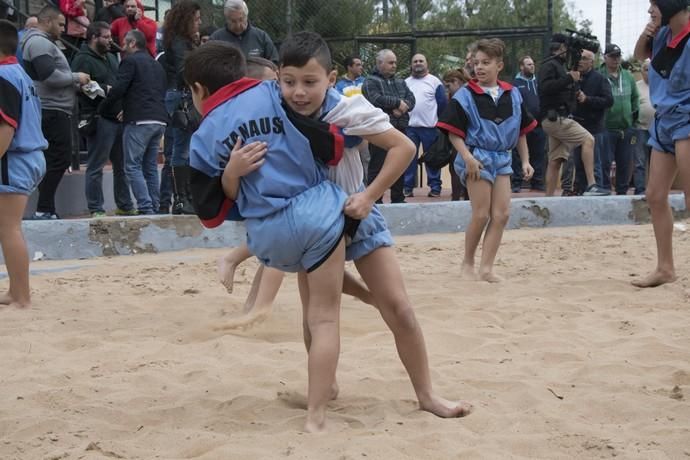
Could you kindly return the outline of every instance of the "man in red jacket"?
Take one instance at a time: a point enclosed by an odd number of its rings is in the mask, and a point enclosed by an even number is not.
[[[111,30],[114,41],[122,47],[125,43],[124,36],[131,30],[136,29],[142,32],[146,40],[147,48],[148,52],[154,57],[156,56],[156,50],[155,39],[157,27],[156,22],[151,19],[144,16],[143,10],[143,5],[137,0],[126,0],[124,4],[126,16],[114,20],[111,25]],[[124,58],[123,54],[120,58]]]

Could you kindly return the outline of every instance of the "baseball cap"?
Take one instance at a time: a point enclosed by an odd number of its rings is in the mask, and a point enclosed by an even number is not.
[[[620,47],[614,44],[608,44],[605,49],[605,50],[604,54],[607,55],[615,57],[621,56],[622,53]]]

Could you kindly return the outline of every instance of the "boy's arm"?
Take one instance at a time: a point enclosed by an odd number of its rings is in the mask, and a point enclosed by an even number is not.
[[[4,119],[0,118],[0,159],[4,156],[12,141],[15,132],[15,128],[5,121]]]
[[[371,143],[387,151],[386,158],[380,172],[374,181],[368,185],[364,191],[350,196],[347,201],[344,210],[347,215],[356,219],[363,219],[369,214],[375,201],[399,178],[410,163],[415,153],[415,147],[411,140],[398,130],[393,128],[379,134],[362,136]]]
[[[525,180],[530,180],[534,173],[534,169],[529,162],[529,156],[528,145],[526,139],[526,135],[523,134],[519,137],[517,146],[517,150],[519,154],[521,161],[523,176]]]
[[[239,190],[240,182],[240,178],[252,172],[260,167],[264,162],[264,156],[267,151],[267,144],[264,142],[254,142],[242,147],[242,141],[239,137],[234,146],[227,165],[224,170],[221,180],[223,190],[226,196],[232,201],[236,201]]]
[[[21,109],[22,97],[20,93],[14,85],[4,78],[0,77],[0,158],[4,155],[11,144],[15,131],[18,127],[21,113]]]

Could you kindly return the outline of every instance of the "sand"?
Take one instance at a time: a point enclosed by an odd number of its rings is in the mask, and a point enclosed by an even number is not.
[[[184,252],[33,264],[34,307],[28,311],[0,309],[0,459],[303,459],[604,458],[675,459],[690,458],[690,233],[676,231],[678,282],[646,291],[632,287],[629,280],[652,267],[655,256],[651,226],[525,230],[508,231],[498,257],[497,273],[507,279],[499,285],[458,280],[458,264],[464,234],[398,237],[398,253],[412,300],[426,336],[436,389],[446,397],[473,401],[477,411],[465,419],[443,420],[418,410],[411,387],[394,351],[391,335],[373,309],[351,298],[343,298],[342,351],[338,372],[341,394],[329,407],[331,433],[319,436],[300,433],[305,417],[306,357],[301,340],[299,305],[295,275],[287,276],[269,319],[244,332],[218,333],[212,329],[240,312],[256,265],[252,260],[238,270],[234,294],[228,295],[216,279],[215,260],[222,251],[198,250]],[[0,280],[0,289],[7,289],[7,278]]]

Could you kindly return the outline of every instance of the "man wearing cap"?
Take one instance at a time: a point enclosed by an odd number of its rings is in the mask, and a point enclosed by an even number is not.
[[[554,196],[561,166],[569,157],[574,148],[581,146],[582,156],[587,182],[587,187],[583,195],[599,196],[609,194],[604,190],[600,189],[595,182],[594,169],[594,137],[578,123],[572,119],[572,115],[576,108],[578,83],[581,77],[580,72],[576,70],[567,71],[565,64],[568,38],[562,34],[554,34],[550,47],[552,55],[550,59],[543,64],[538,74],[538,88],[540,103],[540,112],[539,117],[544,131],[548,137],[548,162],[546,178],[546,196]]]
[[[621,48],[614,44],[610,44],[605,47],[604,63],[601,72],[610,84],[614,101],[613,105],[608,111],[606,117],[606,125],[608,132],[608,148],[604,150],[602,159],[603,187],[607,190],[611,190],[610,173],[612,161],[616,162],[615,187],[616,194],[623,195],[627,193],[632,175],[634,146],[637,141],[634,128],[639,112],[639,94],[635,80],[631,73],[621,67]]]

